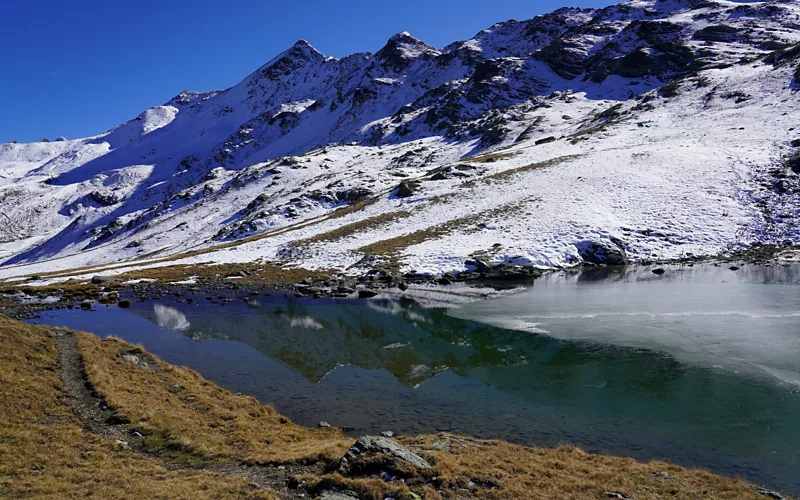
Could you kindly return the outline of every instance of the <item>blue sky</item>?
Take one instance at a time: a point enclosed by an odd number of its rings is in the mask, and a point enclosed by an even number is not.
[[[133,117],[149,107],[161,104],[184,89],[203,91],[230,87],[302,37],[324,54],[339,57],[358,51],[377,51],[393,33],[405,30],[439,48],[453,41],[466,39],[497,21],[529,18],[562,6],[593,7],[615,3],[607,0],[488,1],[484,0],[433,1],[415,0],[384,2],[357,0],[324,1],[318,0],[276,2],[241,0],[234,2],[146,0],[131,2],[41,0],[6,2],[0,28],[0,143],[16,140],[22,142],[61,136],[76,138],[97,134]]]

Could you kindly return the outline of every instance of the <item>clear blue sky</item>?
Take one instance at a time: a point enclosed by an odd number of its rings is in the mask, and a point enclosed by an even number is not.
[[[468,37],[500,20],[526,19],[562,6],[595,7],[615,3],[608,0],[441,0],[405,0],[389,2],[357,0],[286,0],[279,2],[239,0],[229,2],[160,0],[108,1],[19,0],[4,3],[0,30],[0,143],[16,140],[22,142],[61,136],[74,138],[97,134],[133,117],[149,107],[161,104],[184,89],[203,91],[229,87],[302,37],[326,55],[339,57],[358,51],[377,51],[393,33],[405,30],[437,48]]]

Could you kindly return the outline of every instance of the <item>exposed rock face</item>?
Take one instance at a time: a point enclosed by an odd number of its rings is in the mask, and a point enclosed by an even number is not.
[[[411,181],[402,181],[399,185],[396,191],[396,196],[400,198],[405,198],[409,197],[413,195],[418,191],[419,187],[419,183]]]
[[[88,196],[91,200],[100,205],[105,206],[109,206],[117,204],[120,200],[115,194],[111,192],[99,191],[92,191]]]
[[[694,33],[694,38],[698,40],[720,42],[733,42],[739,40],[742,36],[742,30],[728,25],[710,25]]]
[[[371,466],[373,460],[377,459],[386,461],[388,465],[400,461],[409,466],[421,469],[426,469],[432,467],[426,460],[390,439],[383,437],[365,436],[358,439],[356,443],[345,453],[340,462],[338,472],[344,475],[356,474],[362,470]]]
[[[629,262],[627,254],[622,246],[614,242],[600,241],[584,241],[576,244],[579,253],[584,261],[597,265],[601,264],[612,265],[625,265]]]
[[[118,283],[119,279],[114,277],[108,276],[102,276],[98,275],[91,278],[91,284],[101,284]]]

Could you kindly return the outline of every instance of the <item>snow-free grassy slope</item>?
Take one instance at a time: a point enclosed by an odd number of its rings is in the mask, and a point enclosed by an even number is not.
[[[159,460],[126,450],[83,430],[69,405],[65,389],[59,377],[59,363],[54,340],[49,329],[31,326],[0,316],[0,397],[4,403],[0,407],[0,497],[7,499],[36,498],[60,499],[93,497],[106,499],[171,498],[198,499],[277,498],[267,490],[254,491],[244,478],[225,477],[202,471],[175,471]]]
[[[780,2],[633,1],[599,10],[562,10],[527,21],[500,23],[468,40],[437,50],[402,32],[375,54],[358,54],[341,59],[327,58],[302,40],[230,89],[201,94],[186,92],[101,136],[74,141],[0,146],[0,205],[8,223],[0,226],[0,279],[125,262],[125,268],[152,265],[270,261],[279,265],[360,272],[376,265],[435,273],[465,269],[465,260],[476,253],[492,261],[547,267],[576,264],[587,241],[622,245],[633,260],[714,254],[752,242],[773,243],[799,239],[797,173],[774,171],[796,150],[789,144],[800,136],[793,128],[800,118],[795,79],[796,56],[781,66],[762,59],[771,49],[799,42],[796,3]],[[399,182],[419,182],[411,197],[397,196]]]

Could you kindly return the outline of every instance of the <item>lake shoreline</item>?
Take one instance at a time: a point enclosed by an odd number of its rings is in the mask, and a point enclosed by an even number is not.
[[[119,275],[98,275],[86,280],[70,280],[41,285],[35,283],[47,277],[30,277],[24,282],[0,282],[0,313],[16,319],[31,319],[43,311],[79,307],[87,300],[107,304],[116,304],[119,298],[141,301],[156,301],[166,296],[183,297],[191,294],[208,296],[221,301],[232,300],[228,295],[242,296],[278,293],[294,297],[348,299],[354,298],[367,299],[383,294],[415,296],[415,291],[438,292],[453,296],[463,295],[467,300],[482,300],[496,297],[508,291],[530,286],[543,275],[558,272],[579,273],[596,269],[623,270],[630,267],[649,268],[656,274],[664,273],[669,266],[693,266],[703,264],[736,268],[748,265],[787,265],[792,262],[800,262],[800,245],[759,245],[718,255],[704,257],[688,256],[678,259],[633,262],[625,265],[611,265],[583,262],[573,267],[541,269],[506,263],[490,265],[474,259],[470,269],[460,273],[445,273],[441,275],[406,273],[383,269],[375,269],[356,277],[333,272],[306,271],[299,269],[277,271],[269,266],[255,265],[182,266],[161,268]],[[459,291],[453,285],[462,286]]]

